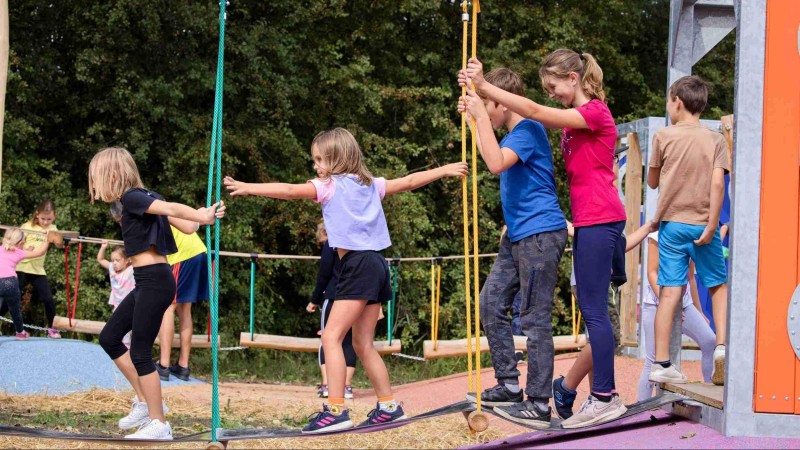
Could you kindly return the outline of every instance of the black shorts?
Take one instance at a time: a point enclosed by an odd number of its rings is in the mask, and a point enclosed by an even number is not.
[[[341,259],[340,271],[335,300],[367,300],[367,304],[387,303],[391,298],[391,289],[388,265],[384,257],[376,251],[350,251]]]

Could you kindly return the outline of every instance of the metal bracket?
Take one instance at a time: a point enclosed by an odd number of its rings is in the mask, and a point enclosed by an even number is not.
[[[794,352],[797,358],[800,359],[800,284],[796,289],[790,301],[787,316],[787,328],[788,336]]]

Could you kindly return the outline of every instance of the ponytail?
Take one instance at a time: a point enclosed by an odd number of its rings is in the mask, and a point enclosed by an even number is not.
[[[606,95],[603,86],[603,72],[593,55],[589,53],[578,53],[572,50],[562,48],[551,53],[542,61],[539,72],[543,88],[545,85],[545,77],[553,77],[562,79],[568,77],[570,73],[574,72],[578,74],[580,78],[580,86],[586,96],[592,99],[597,99],[605,102]]]
[[[24,240],[25,236],[24,232],[18,228],[11,228],[6,230],[2,241],[2,245],[4,249],[8,251],[12,250],[17,247],[18,244]]]

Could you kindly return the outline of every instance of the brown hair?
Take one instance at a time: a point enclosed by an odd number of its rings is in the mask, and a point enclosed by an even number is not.
[[[548,76],[562,79],[568,77],[569,73],[574,72],[578,74],[580,79],[580,85],[585,95],[592,99],[596,99],[604,101],[606,96],[603,86],[603,74],[602,70],[593,56],[588,53],[579,54],[572,50],[562,48],[550,53],[542,62],[539,70],[542,86],[545,87],[545,80]]]
[[[491,71],[484,76],[484,79],[492,85],[501,89],[519,96],[524,96],[524,83],[521,77],[514,71],[508,68],[500,67]],[[479,90],[478,94],[482,98],[486,98]]]
[[[123,259],[127,259],[127,255],[125,251],[123,246],[118,245],[113,247],[110,254],[114,255],[113,254],[118,252],[122,258]]]
[[[316,146],[323,160],[326,164],[329,175],[348,174],[356,174],[358,182],[369,186],[372,182],[373,176],[364,164],[361,150],[353,135],[347,130],[343,128],[336,128],[318,133],[311,144],[312,148]]]
[[[681,100],[686,110],[693,114],[699,114],[703,112],[707,106],[708,90],[708,84],[701,78],[697,76],[683,76],[672,84],[669,91],[670,100],[674,100],[676,97]]]
[[[20,243],[25,239],[25,233],[21,229],[17,228],[10,228],[5,231],[4,236],[2,240],[2,244],[5,250],[13,250]]]
[[[125,148],[112,147],[101,150],[90,161],[88,179],[90,197],[92,203],[97,199],[108,202],[121,199],[122,195],[129,189],[143,187],[135,161],[129,152]]]
[[[43,199],[37,206],[32,216],[31,223],[35,225],[39,225],[37,216],[41,213],[51,212],[55,215],[55,206],[53,200],[49,199]]]

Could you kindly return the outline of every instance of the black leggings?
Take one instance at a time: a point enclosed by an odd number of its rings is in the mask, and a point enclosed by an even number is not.
[[[128,332],[132,332],[130,351],[130,356],[139,376],[144,376],[156,371],[152,356],[152,348],[159,331],[165,311],[171,305],[176,293],[176,283],[169,265],[163,263],[134,268],[135,289],[127,295],[112,314],[100,334],[99,338],[100,344],[113,361],[124,355],[128,350],[122,342],[123,338]]]
[[[10,310],[14,325],[15,331],[20,334],[23,330],[23,321],[20,309],[20,291],[17,276],[11,276],[13,277],[0,278],[0,302],[2,311],[0,315],[5,315],[5,311]]]
[[[356,354],[352,344],[352,329],[349,329],[342,342],[342,346],[347,367],[355,368],[357,355]],[[330,315],[330,312],[332,308],[333,300],[325,299],[322,306],[321,327],[323,331]],[[319,364],[324,366],[325,362],[324,351],[322,345],[319,346]]]
[[[55,306],[52,291],[46,275],[40,275],[21,272],[17,272],[19,284],[19,288],[22,296],[28,284],[32,286],[33,291],[32,300],[38,300],[42,302],[44,306],[46,318],[46,327],[52,327],[55,314]],[[3,309],[0,313],[5,313]]]

